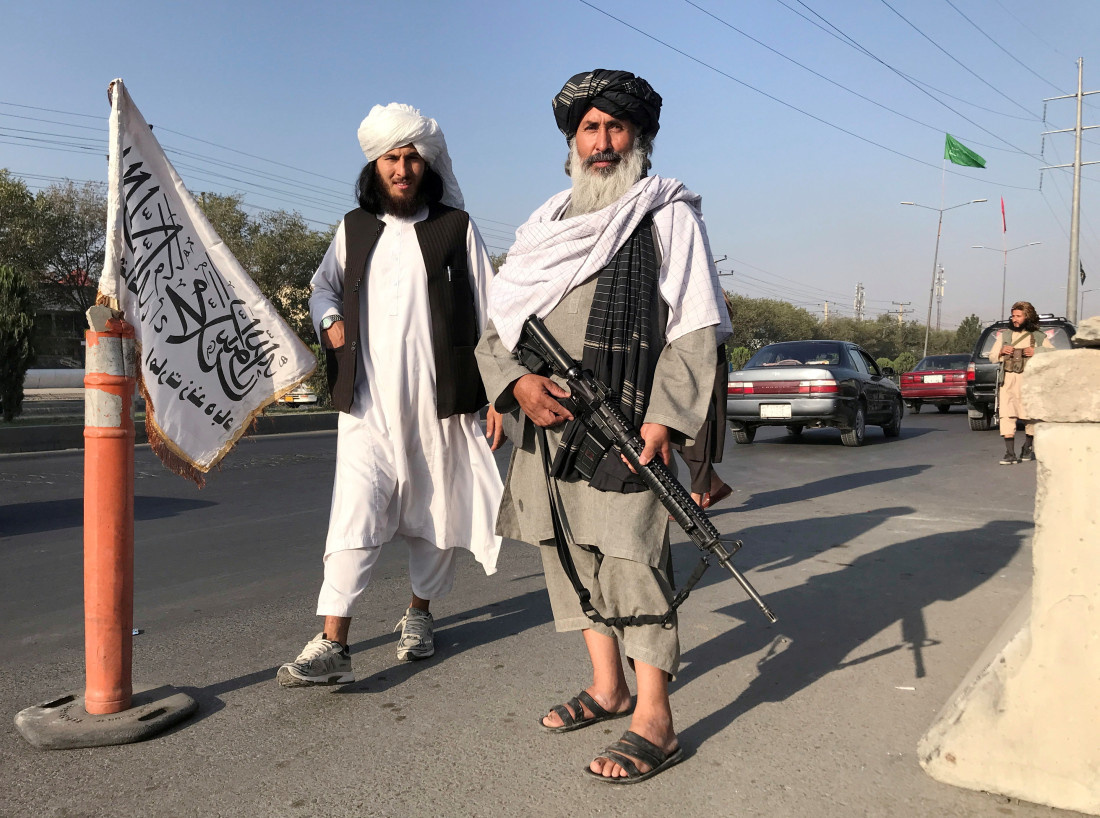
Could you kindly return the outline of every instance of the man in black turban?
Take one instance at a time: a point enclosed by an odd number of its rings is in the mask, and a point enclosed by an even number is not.
[[[731,332],[696,195],[677,180],[648,175],[650,151],[658,128],[661,98],[646,81],[626,71],[597,70],[573,76],[553,101],[554,116],[569,144],[571,186],[541,206],[521,228],[489,295],[489,322],[476,351],[487,392],[497,410],[507,415],[514,449],[496,533],[539,546],[557,630],[582,632],[592,665],[592,683],[574,697],[543,712],[538,724],[548,732],[563,733],[631,714],[630,729],[596,756],[585,771],[603,783],[631,784],[656,775],[683,759],[673,722],[667,686],[679,667],[680,650],[675,612],[664,625],[652,622],[668,612],[673,595],[668,569],[668,511],[616,454],[592,442],[559,399],[569,394],[554,380],[529,371],[513,356],[526,317],[536,313],[565,349],[613,390],[624,415],[638,427],[645,444],[641,463],[657,458],[667,463],[669,443],[694,438],[706,417],[717,360],[717,344]],[[543,444],[555,463],[550,469],[556,501],[551,505],[541,452]],[[636,674],[638,695],[632,697],[620,656],[620,645]],[[569,528],[569,543],[555,540],[554,508]],[[587,590],[594,610],[585,613],[577,597]],[[585,586],[579,592],[569,576]]]
[[[613,117],[628,119],[636,125],[640,134],[653,138],[658,132],[662,98],[647,81],[627,71],[597,69],[574,75],[564,86],[552,103],[557,126],[568,140],[573,138],[584,115],[590,108],[594,107]]]

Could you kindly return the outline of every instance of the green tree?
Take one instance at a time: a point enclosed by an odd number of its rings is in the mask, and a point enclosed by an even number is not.
[[[197,202],[219,237],[223,240],[230,251],[245,270],[249,270],[251,263],[251,246],[252,226],[248,215],[243,208],[244,194],[234,194],[226,195],[204,192],[197,195]]]
[[[729,293],[733,314],[733,333],[727,343],[734,347],[743,347],[755,351],[768,344],[781,341],[813,338],[818,330],[817,321],[811,313],[786,302],[772,299],[755,299]]]
[[[0,265],[8,265],[30,277],[36,272],[39,265],[39,246],[34,197],[23,181],[12,176],[7,169],[0,169]]]
[[[896,371],[899,374],[911,371],[917,365],[917,356],[907,350],[900,353],[894,360],[893,367]]]
[[[51,186],[36,195],[35,204],[39,251],[38,255],[39,301],[83,313],[94,303],[98,280],[102,270],[106,236],[107,203],[105,185],[89,182],[79,187],[69,180]]]
[[[745,347],[734,347],[727,344],[727,358],[733,370],[738,370],[744,367],[744,366],[752,355],[752,351]]]
[[[964,319],[960,324],[955,333],[954,344],[955,350],[962,352],[970,352],[976,344],[981,334],[982,326],[979,316],[972,314]]]
[[[249,274],[295,332],[303,338],[312,338],[313,330],[309,312],[310,281],[321,262],[334,234],[334,229],[322,232],[311,229],[300,214],[281,211],[265,211],[252,220]]]
[[[490,261],[495,271],[499,271],[500,267],[505,263],[507,256],[506,251],[498,254],[490,254]]]
[[[5,421],[10,422],[22,411],[23,385],[26,371],[34,360],[34,308],[26,274],[9,265],[2,265],[0,269],[0,401]]]

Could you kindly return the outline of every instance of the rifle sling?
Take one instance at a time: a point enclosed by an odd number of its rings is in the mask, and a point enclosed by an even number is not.
[[[577,595],[583,611],[591,621],[613,628],[623,628],[632,626],[659,625],[665,628],[673,627],[672,621],[675,611],[687,598],[690,592],[709,565],[709,559],[705,554],[683,587],[675,596],[668,610],[662,615],[637,615],[626,617],[604,617],[592,604],[590,591],[585,588],[579,576],[569,548],[574,542],[561,506],[561,499],[556,484],[556,479],[552,479],[548,444],[544,427],[535,427],[547,490],[556,548],[559,560]]]

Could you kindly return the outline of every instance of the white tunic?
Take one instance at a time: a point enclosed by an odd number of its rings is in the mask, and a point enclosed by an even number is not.
[[[401,536],[419,537],[441,548],[468,547],[489,575],[494,573],[501,540],[493,532],[503,486],[476,412],[439,419],[436,412],[435,369],[426,269],[413,225],[427,217],[426,207],[412,219],[383,215],[385,227],[369,258],[365,284],[360,289],[360,319],[357,375],[351,412],[340,414],[336,477],[325,552],[379,546]],[[343,222],[311,282],[310,310],[316,328],[324,316],[342,312],[346,246]],[[482,240],[472,220],[467,233],[468,272],[482,332],[486,323],[488,286],[494,272]]]

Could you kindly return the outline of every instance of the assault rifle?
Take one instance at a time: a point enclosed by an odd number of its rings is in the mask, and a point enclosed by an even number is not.
[[[696,546],[704,552],[700,566],[674,599],[672,609],[679,606],[709,564],[708,555],[714,555],[772,623],[778,619],[749,582],[730,561],[733,554],[742,547],[741,541],[725,542],[702,510],[691,498],[658,457],[644,466],[639,460],[645,445],[638,431],[620,412],[611,390],[570,357],[536,315],[532,315],[526,320],[516,352],[518,360],[533,373],[545,375],[548,371],[565,380],[571,395],[560,400],[586,428],[586,433],[606,451],[613,449],[622,454]]]

